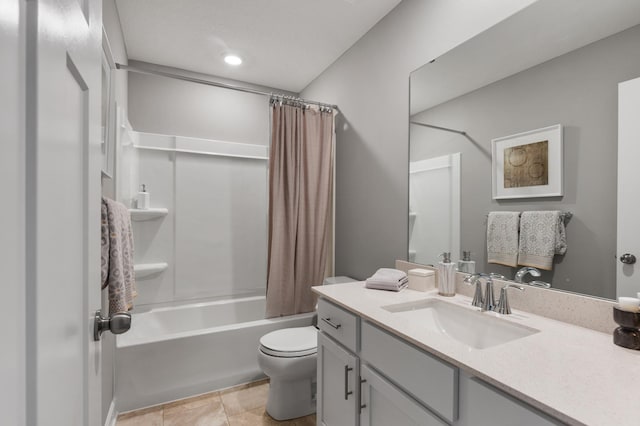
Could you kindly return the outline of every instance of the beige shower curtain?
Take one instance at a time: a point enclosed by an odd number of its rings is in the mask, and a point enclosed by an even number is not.
[[[272,101],[272,130],[269,163],[269,243],[266,312],[267,318],[314,311],[316,300],[309,287],[322,284],[332,248],[333,182],[334,112],[295,105],[282,104]]]

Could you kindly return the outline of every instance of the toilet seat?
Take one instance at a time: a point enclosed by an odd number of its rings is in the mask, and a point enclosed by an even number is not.
[[[277,357],[288,358],[298,357],[310,355],[317,353],[317,329],[311,325],[307,327],[301,327],[282,329],[271,332],[266,334],[260,338],[260,350],[265,354]]]

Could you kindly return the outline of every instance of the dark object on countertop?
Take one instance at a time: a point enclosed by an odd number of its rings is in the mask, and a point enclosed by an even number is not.
[[[619,309],[618,307],[613,307],[613,317],[615,322],[621,326],[616,328],[613,333],[613,340],[616,345],[627,348],[636,350],[640,350],[640,312],[631,312]]]

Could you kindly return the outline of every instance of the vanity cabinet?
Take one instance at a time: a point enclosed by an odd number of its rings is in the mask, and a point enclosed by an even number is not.
[[[447,424],[424,405],[424,400],[433,401],[434,406],[442,407],[445,412],[452,410],[454,389],[457,370],[422,352],[411,353],[418,350],[365,322],[352,313],[321,298],[318,304],[318,392],[317,414],[318,424],[326,426],[387,425],[427,426]],[[404,389],[389,381],[383,374],[396,378],[419,396],[417,400]],[[407,370],[407,361],[419,363],[420,371]],[[368,365],[361,365],[363,355],[367,355]],[[423,383],[418,382],[423,379],[428,379]]]
[[[331,426],[354,426],[358,424],[359,406],[359,389],[357,385],[359,378],[359,361],[357,357],[327,336],[324,332],[320,331],[318,335],[318,343],[317,418],[318,425]]]
[[[324,299],[320,299],[318,306],[318,397],[317,414],[318,426],[372,426],[376,425],[411,426],[449,425],[460,426],[510,426],[517,425],[536,426],[558,425],[563,424],[545,415],[527,404],[508,395],[399,337]]]
[[[455,426],[475,426],[479,425],[504,426],[520,425],[535,426],[562,425],[563,423],[549,417],[530,406],[510,396],[477,378],[461,373],[459,383],[460,416]]]
[[[441,420],[423,406],[386,380],[366,365],[361,365],[361,403],[360,426],[386,425],[419,426],[443,426],[447,424]]]

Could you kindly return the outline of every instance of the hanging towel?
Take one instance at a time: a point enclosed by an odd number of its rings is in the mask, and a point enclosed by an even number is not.
[[[559,211],[532,211],[522,213],[520,225],[520,234],[518,258],[518,265],[530,266],[546,270],[551,270],[553,266],[554,254],[565,254],[567,247],[563,213]]]
[[[367,279],[365,283],[365,287],[375,289],[395,291],[399,291],[408,286],[408,278],[406,273],[399,270],[388,268],[379,268],[375,274]]]
[[[109,287],[109,314],[130,311],[133,307],[133,300],[137,295],[135,281],[133,255],[133,236],[129,210],[122,204],[103,197],[102,201],[101,250],[102,257],[101,261],[102,269],[102,289]]]
[[[513,267],[517,267],[518,251],[518,235],[520,216],[520,212],[506,211],[497,211],[488,213],[487,226],[487,259],[488,263],[500,264]]]

